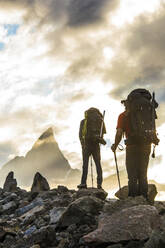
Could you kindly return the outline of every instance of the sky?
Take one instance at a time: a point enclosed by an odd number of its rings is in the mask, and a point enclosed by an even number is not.
[[[49,127],[54,127],[54,135],[62,151],[72,167],[80,169],[82,165],[81,156],[81,149],[78,137],[79,125],[84,116],[84,111],[90,107],[96,107],[106,111],[105,120],[107,131],[106,137],[107,145],[101,148],[104,177],[116,171],[113,156],[110,147],[114,140],[117,118],[124,109],[120,101],[126,98],[130,91],[136,88],[146,88],[151,92],[155,91],[157,101],[159,102],[157,128],[161,144],[156,149],[156,160],[151,160],[148,174],[149,178],[161,183],[165,183],[164,171],[165,157],[164,153],[165,139],[165,80],[165,34],[164,30],[165,16],[165,0],[157,0],[76,0],[0,0],[0,84],[1,88],[0,95],[0,166],[16,156],[25,156],[40,135]],[[120,169],[124,169],[124,152],[118,152],[119,165]]]

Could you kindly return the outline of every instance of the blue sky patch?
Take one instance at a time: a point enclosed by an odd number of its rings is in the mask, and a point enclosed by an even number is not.
[[[0,51],[4,49],[5,45],[5,43],[1,42],[0,43]]]
[[[7,36],[16,35],[18,29],[20,25],[18,24],[6,24],[5,23],[4,28],[7,29]]]

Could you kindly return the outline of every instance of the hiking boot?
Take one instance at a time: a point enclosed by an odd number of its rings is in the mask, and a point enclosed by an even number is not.
[[[101,184],[98,184],[97,187],[97,189],[103,189]]]
[[[86,189],[87,187],[87,185],[85,184],[80,184],[76,187],[79,189]]]

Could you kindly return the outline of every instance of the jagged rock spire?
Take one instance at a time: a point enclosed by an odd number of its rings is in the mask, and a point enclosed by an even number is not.
[[[52,143],[50,142],[54,143],[55,142],[56,144],[56,141],[54,137],[53,128],[51,127],[49,128],[43,133],[42,134],[35,143],[34,142],[33,148],[36,148],[41,145],[45,143]]]

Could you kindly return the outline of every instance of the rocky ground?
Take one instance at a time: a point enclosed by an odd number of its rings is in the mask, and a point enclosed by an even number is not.
[[[12,172],[7,178],[3,189],[0,189],[0,248],[91,248],[124,248],[160,248],[165,248],[165,202],[159,202],[147,201],[141,196],[134,198],[126,198],[121,200],[113,199],[107,199],[107,194],[104,190],[92,189],[70,190],[63,186],[50,190],[48,183],[39,173],[35,176],[33,184],[30,192],[18,188]]]

